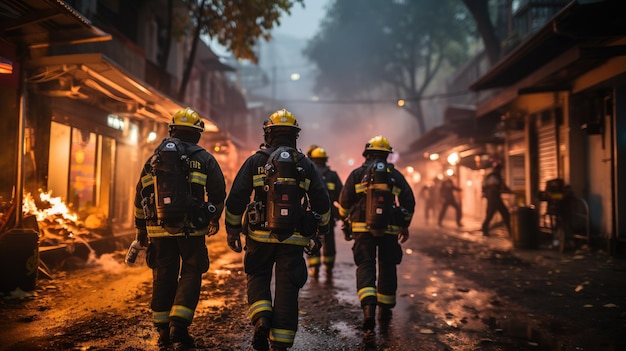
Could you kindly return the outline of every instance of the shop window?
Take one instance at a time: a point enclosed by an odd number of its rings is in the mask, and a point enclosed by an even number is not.
[[[116,146],[116,153],[120,161],[115,164],[114,180],[115,188],[113,193],[114,203],[111,214],[112,218],[111,222],[115,232],[126,229],[133,228],[134,222],[134,205],[133,203],[136,185],[139,178],[141,168],[141,164],[138,159],[137,146],[120,142]]]
[[[58,123],[52,122],[51,127],[48,178],[48,190],[52,192],[51,196],[60,198],[67,206],[69,210],[75,213],[86,228],[102,232],[109,227],[109,221],[112,201],[116,143],[114,139],[76,128]],[[127,201],[130,195],[126,194],[123,201]]]
[[[83,219],[96,204],[95,192],[96,178],[96,134],[73,128],[70,155],[70,171],[68,199],[72,205],[72,207]]]
[[[50,140],[48,179],[48,190],[52,192],[51,196],[60,197],[63,202],[68,203],[69,160],[71,136],[72,128],[69,126],[54,122],[51,123]]]

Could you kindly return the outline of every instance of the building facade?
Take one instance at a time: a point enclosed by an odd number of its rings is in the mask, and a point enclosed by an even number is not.
[[[236,170],[237,165],[228,163],[237,150],[230,140],[228,133],[220,128],[214,118],[219,106],[229,105],[233,97],[242,100],[231,88],[223,74],[229,67],[217,64],[218,58],[205,44],[201,42],[184,98],[179,102],[176,98],[191,41],[186,36],[163,38],[166,20],[165,1],[159,4],[153,1],[103,1],[9,0],[2,3],[2,23],[6,23],[0,43],[1,56],[13,61],[14,74],[0,76],[0,97],[7,108],[0,136],[12,144],[11,151],[3,154],[2,195],[4,203],[22,203],[16,195],[46,193],[59,197],[76,214],[83,227],[98,235],[112,235],[133,230],[133,195],[141,166],[161,140],[168,135],[168,125],[174,112],[188,106],[199,112],[206,125],[201,144],[216,156],[227,176]],[[172,39],[167,65],[163,67],[164,41]],[[175,2],[174,15],[182,15],[185,11],[180,2]],[[19,210],[14,221],[20,222]]]
[[[503,44],[502,58],[493,66],[479,56],[460,69],[451,80],[456,91],[465,85],[472,93],[450,102],[448,110],[452,115],[443,118],[444,123],[417,140],[412,147],[412,158],[442,172],[452,167],[456,178],[466,188],[462,200],[465,215],[483,216],[484,200],[478,196],[481,180],[493,159],[505,165],[505,178],[515,195],[506,196],[510,207],[527,206],[536,208],[540,227],[545,225],[546,202],[541,195],[550,180],[561,179],[587,208],[587,242],[597,248],[620,255],[625,237],[624,224],[619,214],[622,203],[623,163],[619,161],[623,148],[621,137],[624,117],[624,43],[626,31],[622,3],[614,0],[580,1],[523,1],[507,3],[511,8],[498,7],[504,15],[499,28]],[[448,156],[458,152],[460,168],[447,162]],[[426,158],[435,152],[440,157],[434,163]],[[459,120],[470,124],[459,130]],[[462,138],[463,132],[469,132],[469,138]]]

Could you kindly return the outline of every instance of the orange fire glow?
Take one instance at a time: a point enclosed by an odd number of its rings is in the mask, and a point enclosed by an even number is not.
[[[65,221],[78,222],[78,216],[70,211],[60,197],[52,197],[51,191],[47,192],[41,192],[39,195],[41,201],[48,204],[49,207],[42,209],[38,208],[34,199],[30,193],[25,194],[22,209],[23,213],[35,215],[37,217],[37,221],[42,221],[46,219],[57,218],[54,220],[61,224]]]

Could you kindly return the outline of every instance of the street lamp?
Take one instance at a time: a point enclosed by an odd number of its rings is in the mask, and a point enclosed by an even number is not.
[[[454,166],[459,163],[460,159],[459,154],[456,152],[454,152],[447,156],[447,161],[450,165]]]

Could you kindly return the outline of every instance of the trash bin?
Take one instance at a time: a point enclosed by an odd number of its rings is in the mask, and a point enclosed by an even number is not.
[[[538,245],[538,214],[535,208],[523,206],[512,211],[511,216],[511,224],[513,245],[515,248],[528,249],[535,249]]]
[[[0,240],[0,291],[5,292],[14,291],[17,287],[24,291],[31,291],[35,290],[39,263],[39,237],[37,231],[29,228],[14,228],[1,235]]]

